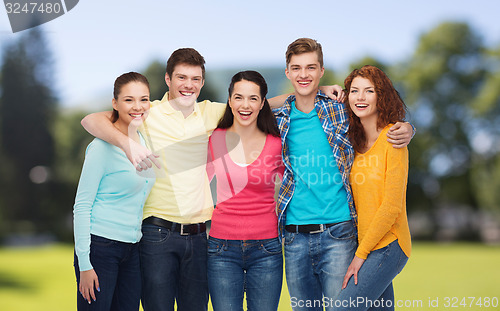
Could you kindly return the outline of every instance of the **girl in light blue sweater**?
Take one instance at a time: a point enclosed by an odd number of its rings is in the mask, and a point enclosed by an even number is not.
[[[138,243],[141,237],[142,207],[155,181],[153,170],[138,172],[121,149],[97,138],[88,145],[75,201],[74,210],[75,270],[79,293],[77,301],[78,310],[139,310],[139,305],[141,290],[141,281],[138,248]],[[113,111],[112,119],[113,125],[130,139],[145,145],[144,138],[138,133],[138,128],[147,116],[150,107],[149,94],[149,83],[143,75],[133,72],[122,75],[116,79],[114,86]]]

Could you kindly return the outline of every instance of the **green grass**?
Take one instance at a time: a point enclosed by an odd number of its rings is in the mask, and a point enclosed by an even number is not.
[[[500,247],[475,244],[446,244],[418,243],[414,246],[412,256],[404,270],[395,280],[396,300],[404,306],[396,310],[500,310],[500,304],[497,308],[474,305],[470,306],[471,297],[475,297],[474,304],[480,296],[484,303],[484,297],[497,297],[500,301]],[[42,311],[75,310],[76,287],[73,266],[73,251],[71,246],[56,245],[36,248],[8,248],[0,249],[0,310],[5,311],[31,310]],[[279,310],[291,310],[287,288],[285,283]],[[429,299],[435,304],[437,299],[437,308],[429,307]],[[467,307],[460,305],[460,301],[466,303]],[[449,307],[446,306],[447,298],[449,296]]]

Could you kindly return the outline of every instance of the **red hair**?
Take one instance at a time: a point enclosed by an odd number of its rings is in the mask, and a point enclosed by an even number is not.
[[[344,83],[347,95],[349,95],[352,82],[356,77],[360,77],[368,79],[373,83],[377,97],[377,109],[378,113],[377,126],[380,130],[389,124],[399,122],[404,120],[406,113],[406,107],[398,92],[394,87],[391,81],[384,72],[375,66],[366,65],[359,69],[353,70],[345,80]],[[366,145],[366,137],[364,129],[359,118],[354,114],[348,102],[347,106],[349,113],[350,121],[349,134],[349,138],[355,150],[360,152]]]

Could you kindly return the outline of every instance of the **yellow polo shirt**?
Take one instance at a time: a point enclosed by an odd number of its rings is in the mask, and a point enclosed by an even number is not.
[[[154,216],[174,222],[186,224],[203,222],[210,219],[213,209],[213,205],[206,168],[208,138],[216,127],[225,110],[226,104],[216,103],[207,100],[195,104],[193,112],[186,119],[181,112],[173,109],[168,100],[168,91],[162,99],[152,102],[149,115],[141,128],[141,132],[146,139],[148,146],[152,151],[160,156],[161,169],[155,168],[157,179],[144,206],[144,218]]]

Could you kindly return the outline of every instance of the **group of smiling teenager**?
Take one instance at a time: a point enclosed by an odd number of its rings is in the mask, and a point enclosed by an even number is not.
[[[314,39],[300,38],[290,44],[286,52],[286,75],[294,87],[294,94],[267,99],[267,83],[257,71],[243,71],[234,75],[230,84],[227,104],[196,100],[205,81],[205,60],[195,49],[185,48],[174,51],[167,62],[165,80],[169,90],[161,100],[149,102],[149,86],[146,78],[138,73],[126,73],[115,80],[113,111],[90,114],[82,120],[82,126],[97,138],[88,146],[74,206],[75,245],[75,270],[78,286],[77,310],[138,310],[140,300],[145,311],[172,310],[207,310],[209,293],[214,311],[242,310],[245,292],[248,310],[278,310],[282,285],[284,248],[286,277],[292,310],[367,310],[383,303],[386,310],[394,310],[392,280],[401,270],[409,257],[411,245],[405,203],[408,162],[407,144],[411,141],[413,127],[404,121],[405,106],[391,82],[380,69],[369,65],[353,71],[345,81],[347,102],[343,105],[344,93],[340,86],[318,87],[324,72],[322,46]],[[214,210],[209,183],[215,175],[217,183],[217,202]],[[351,304],[355,297],[362,297],[365,303]],[[212,219],[208,238],[206,222]]]

